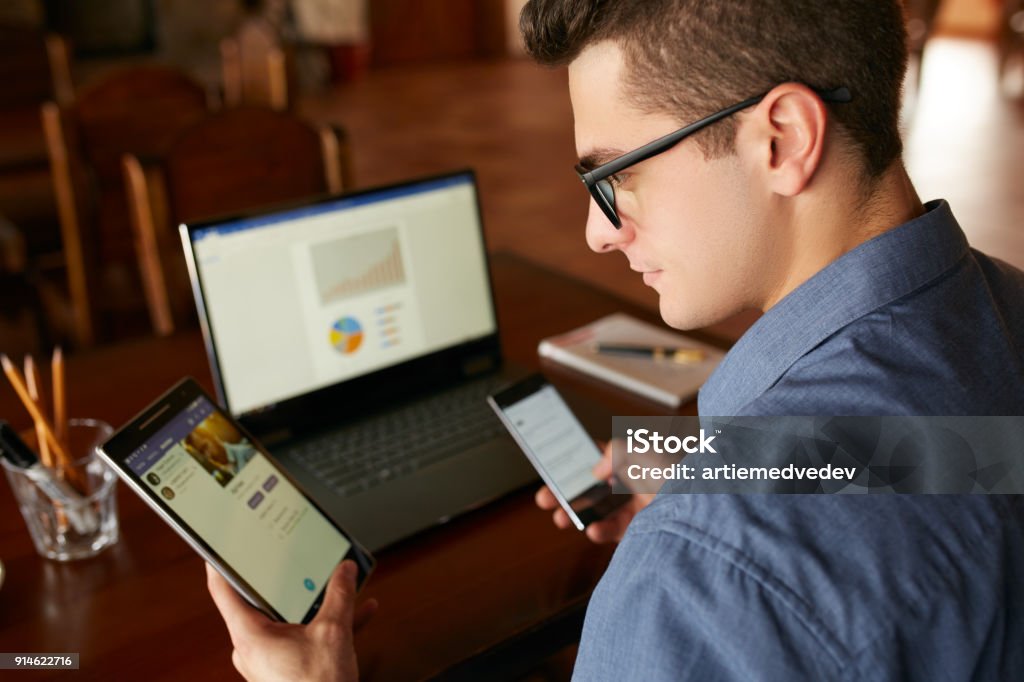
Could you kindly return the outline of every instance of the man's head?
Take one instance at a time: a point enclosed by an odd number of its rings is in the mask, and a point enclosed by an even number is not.
[[[714,112],[767,92],[762,102],[714,124],[666,152],[627,169],[614,178],[615,203],[624,226],[616,231],[592,202],[587,241],[596,250],[622,249],[634,270],[652,272],[644,279],[660,292],[663,317],[674,326],[689,327],[711,323],[742,308],[773,304],[772,294],[785,290],[800,259],[787,228],[810,213],[838,186],[846,189],[836,204],[863,203],[873,186],[899,161],[902,148],[897,124],[906,53],[902,11],[898,0],[783,0],[771,3],[754,0],[530,0],[520,19],[528,52],[545,64],[569,64],[571,94],[576,118],[576,144],[584,166],[596,166]],[[816,93],[844,86],[853,96],[849,103],[825,104]]]

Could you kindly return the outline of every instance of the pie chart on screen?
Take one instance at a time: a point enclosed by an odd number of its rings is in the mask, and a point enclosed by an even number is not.
[[[348,355],[353,353],[359,348],[363,341],[364,335],[362,328],[358,321],[352,317],[344,317],[333,323],[330,332],[330,341],[332,346],[340,353]]]

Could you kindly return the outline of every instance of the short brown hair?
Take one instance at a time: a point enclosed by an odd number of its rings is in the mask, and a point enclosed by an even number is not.
[[[906,35],[900,0],[611,0],[530,0],[522,12],[520,23],[528,52],[541,63],[555,65],[571,63],[586,47],[604,40],[616,41],[623,50],[627,64],[626,89],[636,105],[645,111],[670,113],[684,123],[763,92],[785,82],[799,82],[818,89],[848,88],[854,97],[851,103],[830,105],[830,111],[840,130],[860,152],[868,177],[877,177],[900,157],[899,109],[907,58]],[[735,120],[727,119],[701,132],[697,139],[706,157],[720,156],[732,152],[736,129]]]

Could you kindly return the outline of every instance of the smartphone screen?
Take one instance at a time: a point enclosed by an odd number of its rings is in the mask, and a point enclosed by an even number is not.
[[[491,404],[576,526],[581,530],[591,522],[600,518],[629,499],[629,495],[612,495],[610,486],[593,475],[592,470],[601,458],[600,451],[555,388],[539,375],[535,375],[490,397]]]
[[[189,396],[189,400],[144,437],[141,442],[131,443],[121,456],[109,456],[135,487],[143,486],[152,500],[169,510],[177,530],[187,529],[223,563],[283,620],[295,623],[307,621],[319,604],[325,586],[337,564],[357,549],[352,542],[231,419],[218,409],[204,394]],[[358,551],[357,561],[363,574],[373,561]],[[127,427],[102,449],[107,448],[132,427]]]

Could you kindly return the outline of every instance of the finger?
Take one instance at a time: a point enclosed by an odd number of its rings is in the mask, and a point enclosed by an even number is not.
[[[345,560],[336,567],[327,585],[324,600],[314,620],[320,622],[329,621],[341,624],[347,627],[352,626],[356,591],[356,577],[359,570],[353,560]]]
[[[535,502],[537,506],[544,510],[549,510],[556,509],[559,504],[557,499],[547,486],[543,486],[535,493]]]
[[[569,517],[563,509],[559,508],[552,514],[553,521],[556,527],[560,529],[568,529],[574,525]]]
[[[379,604],[377,600],[371,598],[359,605],[355,612],[353,620],[353,630],[357,631],[367,624],[378,610]]]
[[[633,518],[642,506],[637,506],[637,498],[643,496],[634,496],[634,500],[621,507],[606,517],[588,526],[587,535],[595,543],[617,542],[621,540]]]
[[[636,512],[630,503],[621,507],[613,513],[588,527],[588,537],[596,543],[617,542],[623,537]]]
[[[585,532],[588,538],[593,542],[597,544],[603,544],[620,540],[625,530],[625,525],[615,520],[608,519],[603,521],[594,523],[588,525]]]
[[[613,444],[610,442],[605,444],[602,450],[602,457],[594,467],[592,471],[594,476],[602,481],[611,478],[613,471]]]
[[[250,605],[234,589],[210,564],[206,564],[208,589],[218,610],[226,624],[233,643],[237,646],[240,641],[244,641],[260,630],[267,623],[271,622],[266,616]]]

